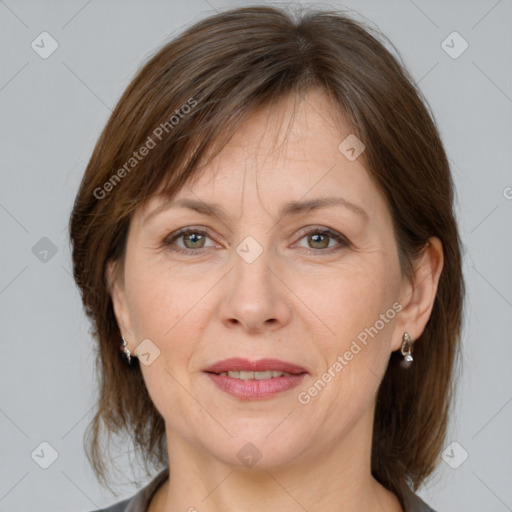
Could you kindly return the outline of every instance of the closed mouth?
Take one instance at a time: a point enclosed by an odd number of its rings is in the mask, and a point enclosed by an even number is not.
[[[202,371],[209,373],[244,380],[264,380],[274,378],[296,376],[307,372],[304,368],[296,364],[276,359],[270,359],[250,360],[243,358],[231,358],[216,362]]]
[[[217,375],[243,380],[264,380],[273,378],[286,377],[294,375],[290,373],[281,371],[228,371],[219,373]]]

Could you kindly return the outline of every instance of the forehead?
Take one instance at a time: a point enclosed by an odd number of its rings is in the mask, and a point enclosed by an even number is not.
[[[256,201],[267,210],[276,209],[291,201],[306,200],[335,195],[358,205],[373,218],[384,205],[383,199],[373,183],[364,165],[363,156],[350,161],[340,149],[340,143],[351,135],[351,129],[339,110],[334,112],[334,105],[325,94],[319,91],[313,91],[303,97],[287,97],[277,105],[260,109],[239,126],[231,140],[218,154],[192,177],[173,199],[187,199],[220,203],[227,209],[239,212],[242,202],[250,204]],[[141,210],[140,216],[144,221],[156,207],[170,201],[167,197],[157,195],[151,198]]]

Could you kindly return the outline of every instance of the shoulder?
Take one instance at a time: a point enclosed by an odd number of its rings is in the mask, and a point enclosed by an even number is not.
[[[129,509],[129,505],[133,502],[134,497],[127,499],[114,504],[106,508],[101,509],[94,512],[127,512]]]
[[[404,512],[436,512],[416,494],[411,490],[406,493],[405,500],[405,508]]]
[[[169,467],[166,467],[159,472],[150,482],[143,487],[134,495],[130,498],[121,501],[102,509],[93,512],[147,512],[148,507],[152,497],[156,491],[165,481],[168,477],[169,473]]]

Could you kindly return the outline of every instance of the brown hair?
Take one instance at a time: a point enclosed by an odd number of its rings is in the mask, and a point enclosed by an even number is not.
[[[199,21],[160,49],[140,70],[121,97],[99,139],[87,167],[76,198],[69,225],[75,279],[81,291],[84,307],[92,322],[97,345],[98,407],[87,431],[86,453],[99,480],[108,486],[101,434],[128,433],[145,464],[167,464],[164,422],[147,392],[137,359],[128,367],[119,354],[120,336],[104,271],[109,260],[119,263],[115,269],[122,273],[130,215],[157,191],[173,196],[229,139],[238,125],[260,107],[268,106],[291,94],[299,95],[312,88],[320,88],[332,98],[366,148],[361,158],[391,210],[402,272],[412,278],[413,264],[431,235],[440,238],[444,251],[444,264],[431,316],[421,337],[415,342],[414,365],[405,372],[399,367],[400,353],[393,352],[377,396],[371,466],[374,477],[402,500],[407,484],[415,491],[434,470],[443,444],[454,387],[454,370],[459,345],[464,292],[459,235],[453,210],[453,185],[448,161],[428,103],[406,70],[379,39],[383,34],[338,11],[309,10],[296,17],[276,7],[260,6],[228,10]]]

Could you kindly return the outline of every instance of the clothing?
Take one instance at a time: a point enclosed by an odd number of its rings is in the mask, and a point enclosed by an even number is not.
[[[148,507],[151,499],[158,489],[167,479],[169,475],[169,469],[167,466],[157,474],[146,486],[142,488],[132,497],[95,512],[147,512]],[[431,508],[417,495],[411,491],[406,497],[406,505],[405,512],[436,512]]]
[[[97,511],[98,512],[147,512],[151,499],[158,489],[167,479],[169,475],[169,467],[167,467],[162,470],[144,487],[143,487],[133,496],[120,502],[114,504],[108,507]]]

